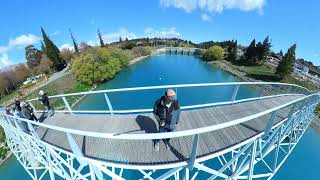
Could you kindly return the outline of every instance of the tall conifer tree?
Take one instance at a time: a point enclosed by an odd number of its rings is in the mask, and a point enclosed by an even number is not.
[[[54,68],[58,71],[61,71],[64,67],[66,62],[60,57],[60,51],[56,45],[52,42],[45,32],[41,26],[41,30],[43,38],[43,39],[45,46],[45,52],[47,56],[53,63]]]

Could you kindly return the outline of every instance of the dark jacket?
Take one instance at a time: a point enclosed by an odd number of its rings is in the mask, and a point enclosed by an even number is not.
[[[43,104],[45,106],[49,106],[49,101],[48,97],[46,93],[44,93],[41,98],[40,100]]]
[[[179,122],[180,114],[180,106],[178,101],[177,100],[172,102],[170,107],[168,108],[165,104],[165,98],[163,95],[160,99],[155,102],[154,106],[153,113],[158,116],[161,121],[165,121],[165,125],[164,127],[168,129],[175,129],[176,124]]]
[[[22,107],[21,113],[25,116],[25,118],[30,120],[31,118],[32,120],[32,111],[30,110],[26,107]]]

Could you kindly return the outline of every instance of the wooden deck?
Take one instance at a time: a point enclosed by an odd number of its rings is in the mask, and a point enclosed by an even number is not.
[[[174,138],[170,140],[171,147],[168,151],[161,140],[160,145],[160,151],[156,152],[154,148],[154,144],[152,140],[115,140],[80,136],[74,135],[77,143],[85,156],[105,161],[128,164],[145,165],[163,164],[177,162],[186,160],[190,157],[192,146],[194,136],[186,137]],[[95,132],[124,133],[148,133],[157,132],[158,125],[152,114],[148,113],[143,114],[127,115],[74,115],[58,113],[50,119],[45,120],[44,123],[69,128]],[[266,110],[292,101],[302,97],[300,94],[293,96],[285,96],[247,102],[238,104],[206,108],[194,110],[182,111],[179,123],[177,127],[177,131],[204,127],[230,121]],[[206,156],[239,143],[263,131],[271,115],[266,115],[257,119],[244,123],[212,132],[206,133],[200,135],[198,150],[198,157]],[[36,130],[42,140],[66,150],[71,151],[66,135],[67,134],[41,127]],[[288,114],[290,107],[279,110],[277,122],[283,120]]]

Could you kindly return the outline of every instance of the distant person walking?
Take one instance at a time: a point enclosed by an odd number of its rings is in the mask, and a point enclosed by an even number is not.
[[[42,89],[41,91],[40,89],[39,94],[41,97],[39,99],[42,104],[43,104],[45,112],[44,110],[44,113],[47,113],[47,117],[50,117],[54,115],[54,111],[53,108],[50,107],[49,99],[47,95],[47,93],[45,93]]]
[[[175,90],[169,89],[164,93],[166,94],[156,101],[154,106],[153,113],[159,124],[159,133],[166,132],[171,132],[175,130],[180,118],[180,106],[176,96]],[[160,140],[156,139],[158,140],[155,140],[155,147],[156,151],[159,151],[159,146]],[[170,139],[166,139],[165,138],[164,143],[167,149],[170,149],[169,142]]]

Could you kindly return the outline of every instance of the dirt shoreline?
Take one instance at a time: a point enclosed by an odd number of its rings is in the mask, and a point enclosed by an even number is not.
[[[222,70],[232,74],[234,76],[241,80],[249,82],[259,82],[259,80],[256,80],[252,78],[246,76],[246,73],[240,71],[233,68],[232,67],[231,63],[224,60],[220,61],[215,61],[207,63],[210,64],[214,65],[218,68]],[[310,126],[314,129],[319,133],[320,133],[320,118],[315,115],[314,114],[314,119],[311,121]]]

